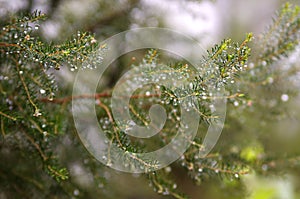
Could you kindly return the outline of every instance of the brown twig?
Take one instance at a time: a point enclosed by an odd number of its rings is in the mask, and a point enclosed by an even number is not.
[[[22,48],[20,46],[16,44],[6,43],[0,42],[0,47],[15,47]]]

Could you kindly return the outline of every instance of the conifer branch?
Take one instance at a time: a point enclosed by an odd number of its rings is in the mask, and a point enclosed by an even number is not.
[[[1,118],[1,133],[3,137],[4,138],[6,134],[4,128],[4,122],[1,116],[0,120]]]
[[[41,157],[44,162],[48,160],[48,158],[44,153],[40,147],[31,136],[27,134],[24,130],[21,130],[21,131],[30,142],[35,148],[37,150]]]
[[[0,112],[0,116],[1,115],[11,120],[16,121],[17,119],[17,118],[10,116],[5,113],[4,114],[1,110]]]
[[[173,152],[182,156],[173,165],[183,167],[192,179],[198,184],[205,179],[217,177],[237,180],[242,176],[257,171],[264,174],[284,168],[300,168],[298,155],[288,158],[276,158],[267,153],[245,147],[218,153],[211,153],[203,158],[199,157],[199,152],[204,149],[202,143],[203,139],[202,130],[220,118],[209,107],[215,99],[225,99],[234,104],[234,113],[233,120],[245,116],[240,114],[245,111],[245,115],[252,117],[254,112],[267,105],[258,101],[252,106],[255,96],[248,94],[246,89],[260,89],[268,86],[272,74],[272,80],[279,84],[297,73],[297,67],[291,67],[284,75],[270,67],[283,57],[287,57],[299,45],[300,15],[300,8],[287,3],[281,9],[266,33],[253,45],[254,51],[250,49],[249,45],[253,37],[252,33],[247,34],[245,39],[239,43],[234,42],[230,39],[225,39],[211,48],[201,61],[202,70],[194,70],[190,65],[181,62],[169,64],[169,69],[153,70],[153,66],[160,66],[159,51],[155,49],[149,50],[140,63],[134,62],[131,67],[142,73],[128,77],[125,81],[135,77],[146,78],[160,75],[167,77],[171,73],[175,81],[183,77],[188,81],[182,85],[168,88],[163,86],[149,86],[145,88],[140,88],[139,93],[130,96],[129,110],[133,121],[145,126],[150,126],[148,111],[152,104],[159,104],[164,107],[168,115],[164,128],[156,137],[149,141],[155,147],[162,147],[172,141],[179,131],[190,147],[183,155],[175,148]],[[0,59],[5,61],[1,64],[0,95],[0,119],[3,149],[8,149],[14,152],[30,155],[33,147],[40,158],[36,158],[44,166],[44,170],[58,182],[69,179],[68,170],[58,164],[59,160],[52,154],[55,150],[53,139],[62,139],[62,135],[70,136],[69,131],[76,131],[72,122],[68,122],[69,112],[69,103],[73,100],[86,99],[95,100],[97,108],[97,116],[108,139],[105,157],[108,166],[114,164],[114,144],[124,152],[122,160],[133,163],[134,166],[142,168],[147,172],[157,168],[159,163],[154,159],[146,159],[142,154],[147,151],[143,139],[134,139],[123,131],[121,127],[127,123],[118,126],[114,119],[113,112],[110,107],[110,101],[113,89],[101,93],[72,96],[58,96],[57,88],[59,84],[49,72],[53,69],[58,70],[62,67],[70,67],[71,71],[77,70],[79,65],[88,59],[99,49],[105,51],[106,45],[100,46],[93,35],[85,32],[79,32],[68,40],[58,45],[43,42],[34,31],[39,28],[39,22],[47,17],[37,11],[28,16],[24,15],[13,17],[11,21],[0,30]],[[170,177],[171,167],[146,174],[154,190],[160,194],[182,199],[187,197],[176,190],[177,186]],[[179,104],[190,99],[197,99],[197,106],[191,106],[200,119],[199,124],[199,132],[193,140],[180,125],[182,109]],[[15,173],[18,178],[31,183],[38,189],[44,188],[42,183]],[[214,96],[208,91],[211,87],[215,89],[225,87],[227,92],[225,96]],[[21,195],[25,194],[22,190],[23,186],[13,183],[12,188]],[[273,107],[271,113],[262,113],[274,118],[281,114]],[[245,124],[234,121],[231,128],[238,128],[239,133]],[[97,66],[101,67],[101,60],[105,54],[101,55],[92,60]],[[0,167],[0,178],[1,182],[9,177]],[[281,96],[282,102],[286,102],[288,98],[278,89],[276,95]],[[98,174],[102,168],[96,165],[90,166],[93,172]],[[62,93],[69,90],[62,87]],[[266,101],[270,98],[264,98],[260,101]],[[125,91],[124,98],[128,98]],[[33,164],[37,164],[32,157]],[[255,56],[249,56],[253,52]],[[279,107],[280,103],[274,104]],[[1,157],[1,161],[6,159]]]
[[[21,73],[20,71],[21,71],[17,62],[17,60],[15,60],[15,64],[16,64],[17,71],[19,75],[20,80],[23,86],[27,96],[27,98],[30,103],[34,108],[34,112],[33,116],[37,117],[41,115],[40,111],[36,104],[34,102],[32,98],[28,88],[25,82],[24,78]]]

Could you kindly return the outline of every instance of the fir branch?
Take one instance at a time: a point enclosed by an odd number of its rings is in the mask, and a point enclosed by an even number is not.
[[[21,128],[21,131],[30,142],[35,148],[38,152],[40,155],[40,156],[44,162],[48,160],[48,158],[44,152],[43,152],[41,148],[35,141],[32,137],[23,130]]]
[[[47,98],[41,98],[39,99],[41,102],[58,104],[62,104],[69,103],[73,100],[82,99],[92,99],[111,98],[112,96],[112,94],[108,92],[102,92],[104,93],[89,94],[85,94],[74,96],[69,96],[60,98],[56,98],[52,100],[50,100]],[[133,95],[129,97],[132,99],[137,99],[150,98],[157,97],[161,96],[159,94],[155,94],[149,95],[141,94],[143,95]],[[120,97],[122,97],[121,95]]]
[[[20,68],[18,63],[17,60],[15,60],[17,71],[19,75],[20,80],[23,86],[27,96],[27,98],[32,106],[34,107],[34,112],[33,116],[37,117],[41,115],[40,110],[34,102],[32,98],[28,88],[25,82],[24,78],[20,72]]]
[[[132,105],[129,105],[129,109],[133,114],[137,119],[138,117],[138,120],[142,122],[145,126],[148,126],[150,124],[143,118],[142,118],[140,114],[136,111]]]
[[[5,113],[1,111],[0,110],[0,115],[1,115],[11,120],[15,121],[18,119],[16,118],[11,116],[6,114],[7,113]]]
[[[203,148],[202,139],[198,134],[193,141],[178,124],[181,116],[179,102],[193,98],[197,98],[199,105],[195,109],[206,127],[210,122],[219,118],[211,112],[208,106],[214,99],[227,99],[231,101],[249,98],[234,86],[242,84],[249,85],[254,89],[259,85],[268,85],[269,70],[268,66],[292,52],[299,43],[299,31],[300,27],[299,14],[299,7],[286,4],[281,10],[265,35],[254,46],[259,46],[256,51],[259,55],[252,57],[254,68],[247,65],[251,51],[249,44],[253,36],[250,32],[240,44],[234,42],[230,39],[225,39],[208,51],[201,63],[204,67],[203,71],[198,72],[186,63],[169,64],[170,70],[153,70],[153,66],[159,66],[159,50],[152,49],[147,53],[140,64],[132,66],[143,72],[142,77],[150,77],[158,74],[167,76],[171,72],[175,81],[182,77],[187,79],[188,84],[178,88],[169,88],[161,87],[157,89],[150,87],[156,93],[144,95],[139,93],[132,95],[129,107],[131,115],[142,124],[149,126],[147,111],[152,104],[157,102],[165,107],[170,113],[163,131],[161,131],[153,143],[160,146],[168,143],[172,140],[172,136],[181,131],[190,147],[176,163],[186,169],[192,179],[199,182],[207,178],[219,177],[229,179],[239,179],[242,175],[268,168],[262,172],[295,166],[295,168],[299,166],[299,157],[295,157],[279,159],[267,156],[258,161],[248,162],[230,152],[228,156],[212,153],[203,159],[198,156],[199,152]],[[57,165],[57,159],[52,157],[53,148],[49,142],[44,141],[46,132],[50,132],[55,137],[59,131],[74,130],[73,124],[66,123],[64,128],[60,126],[68,116],[68,103],[73,100],[84,99],[94,99],[99,110],[97,117],[109,122],[105,131],[108,137],[107,160],[107,165],[113,164],[113,144],[122,149],[125,153],[121,160],[133,162],[136,167],[144,168],[145,172],[157,168],[157,161],[146,159],[140,153],[145,152],[143,140],[133,139],[124,132],[115,122],[109,105],[112,89],[102,93],[90,94],[84,94],[77,96],[61,96],[53,99],[56,89],[56,85],[53,76],[47,76],[50,68],[58,69],[66,64],[70,66],[70,71],[77,70],[77,65],[88,59],[89,55],[99,48],[105,51],[106,45],[100,46],[92,34],[79,32],[64,43],[57,45],[42,42],[35,34],[33,29],[40,27],[38,22],[46,16],[36,12],[27,17],[23,16],[15,18],[0,31],[0,58],[6,61],[0,70],[10,79],[12,83],[0,82],[0,92],[5,99],[1,99],[0,111],[1,131],[3,138],[12,133],[13,144],[9,145],[6,138],[2,140],[12,149],[21,138],[17,138],[17,132],[23,135],[41,158],[45,170],[58,182],[69,179],[68,170]],[[176,190],[176,185],[164,169],[147,175],[156,192],[176,198],[187,198]],[[208,92],[210,86],[217,88],[225,85],[229,93],[224,96],[214,96]],[[278,81],[282,78],[291,76],[296,72],[294,67],[287,74],[273,78],[274,81]],[[17,183],[12,185],[19,194],[24,194],[21,187]],[[249,74],[252,69],[261,74],[262,78],[258,79],[256,75]],[[255,76],[257,81],[248,81],[246,77]],[[94,60],[88,60],[99,64],[102,55]],[[1,180],[6,178],[5,172],[0,171]],[[93,173],[100,172],[94,165]],[[143,101],[143,105],[139,107],[138,101]],[[12,114],[7,114],[7,105]],[[92,68],[98,64],[94,64],[87,67]],[[245,76],[238,76],[244,71]],[[26,149],[23,154],[28,155]],[[51,103],[58,104],[52,107]],[[31,182],[40,187],[36,182]],[[139,74],[130,78],[142,75]],[[236,83],[237,79],[242,80]],[[43,116],[39,115],[43,112]]]
[[[205,169],[211,170],[215,172],[216,173],[221,173],[234,175],[237,178],[241,175],[249,174],[251,172],[247,169],[242,169],[238,171],[235,171],[231,169],[227,169],[223,167],[224,168],[220,167],[222,168],[217,167],[213,167],[206,165],[201,165],[200,168]]]
[[[294,50],[299,43],[300,37],[299,38],[300,22],[300,10],[299,6],[293,6],[289,3],[286,3],[277,14],[273,20],[273,24],[269,27],[268,31],[262,35],[260,39],[259,38],[255,45],[259,47],[254,51],[258,52],[258,56],[255,61],[252,61],[255,67],[265,67],[266,65],[270,65],[274,62],[279,60],[283,57],[289,56],[287,55]]]
[[[42,184],[33,178],[32,178],[28,176],[24,176],[24,175],[13,170],[12,169],[12,173],[16,176],[20,178],[25,182],[28,182],[32,184],[40,190],[44,191],[45,189],[43,185],[44,184]]]
[[[48,165],[47,164],[46,168],[49,172],[51,176],[52,175],[57,181],[66,180],[69,178],[68,175],[68,173],[66,169],[65,168],[59,169],[54,166]]]
[[[114,122],[113,118],[109,109],[106,105],[102,103],[100,99],[98,99],[97,104],[104,109],[108,117],[109,117],[109,121],[110,121],[113,127],[113,131],[115,132],[115,140],[116,139],[119,146],[122,147],[123,145],[120,140],[118,133],[118,130],[114,124]],[[113,141],[114,139],[114,138],[112,139]]]
[[[181,193],[175,190],[177,187],[177,186],[172,180],[168,179],[165,171],[163,170],[162,170],[158,172],[149,173],[147,177],[148,177],[155,191],[159,194],[165,195],[169,195],[177,199],[187,199],[188,197]]]
[[[4,139],[6,135],[4,128],[4,121],[2,117],[0,118],[1,120],[1,132]]]

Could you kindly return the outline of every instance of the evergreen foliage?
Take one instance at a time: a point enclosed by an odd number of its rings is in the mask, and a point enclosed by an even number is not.
[[[111,89],[107,88],[93,96],[70,96],[70,89],[61,81],[56,81],[55,74],[62,72],[62,68],[67,67],[74,73],[78,70],[77,66],[86,61],[89,55],[99,48],[105,50],[105,46],[100,46],[92,33],[80,32],[61,44],[48,43],[39,38],[37,32],[42,21],[46,19],[45,15],[37,11],[32,13],[13,17],[0,29],[0,58],[1,62],[0,75],[0,124],[1,128],[0,145],[0,181],[1,193],[10,198],[67,198],[78,195],[74,192],[79,186],[70,177],[68,163],[63,161],[64,155],[59,149],[68,150],[57,146],[71,138],[76,150],[74,155],[81,160],[93,176],[93,182],[98,186],[109,184],[99,173],[103,173],[105,168],[90,156],[84,149],[76,136],[76,130],[72,121],[70,101],[85,98],[95,98],[97,115],[101,126],[105,131],[110,143],[116,145],[125,151],[137,153],[151,151],[169,143],[178,131],[185,131],[177,124],[181,121],[179,103],[192,96],[197,98],[198,102],[197,112],[201,119],[199,132],[194,140],[186,139],[191,145],[181,158],[169,167],[142,175],[148,179],[153,190],[159,194],[172,196],[174,198],[188,198],[187,194],[182,194],[176,181],[176,171],[183,171],[200,187],[204,182],[218,177],[228,186],[237,182],[239,186],[233,185],[236,190],[242,184],[240,177],[252,173],[268,175],[281,170],[299,169],[299,151],[289,156],[279,156],[272,152],[268,153],[260,140],[253,144],[244,142],[231,148],[232,143],[225,143],[219,146],[206,157],[199,157],[199,153],[202,149],[203,134],[209,125],[219,118],[213,114],[210,106],[213,97],[208,89],[213,81],[215,87],[225,87],[228,95],[223,97],[230,103],[227,123],[224,130],[226,136],[239,136],[229,131],[245,134],[245,139],[254,140],[252,131],[262,131],[261,129],[270,127],[243,127],[248,117],[271,121],[275,118],[280,119],[284,117],[286,96],[296,96],[295,84],[284,82],[288,89],[272,85],[276,81],[278,85],[287,78],[295,77],[297,66],[282,68],[281,63],[288,64],[286,60],[299,44],[300,38],[300,8],[287,3],[277,14],[264,34],[254,39],[252,33],[247,34],[244,40],[239,43],[226,39],[215,45],[203,58],[201,64],[206,71],[196,71],[185,61],[168,64],[178,73],[178,77],[187,77],[191,82],[176,89],[150,85],[135,92],[131,99],[129,107],[132,118],[138,124],[147,126],[150,120],[148,112],[151,104],[159,104],[165,107],[168,114],[168,119],[162,132],[148,141],[133,138],[125,134],[114,121],[110,107]],[[153,75],[152,67],[161,64],[159,53],[156,49],[150,49],[140,62],[136,61],[129,67],[144,71],[145,76]],[[128,155],[124,157],[124,161],[132,161],[146,170],[156,167],[157,162],[153,160],[145,160],[141,157]],[[94,197],[82,186],[78,197]],[[98,190],[95,194],[108,198],[115,196]],[[279,100],[273,105],[268,103],[275,94]],[[104,158],[108,163],[112,161],[109,150]],[[154,71],[166,77],[169,71]],[[101,57],[97,57],[98,64],[101,68]],[[269,112],[259,112],[269,106]],[[261,140],[265,140],[267,135],[262,135]],[[45,175],[42,170],[50,175]],[[263,94],[257,96],[258,92]]]

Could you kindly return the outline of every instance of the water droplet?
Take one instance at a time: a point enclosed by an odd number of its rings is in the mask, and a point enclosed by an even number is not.
[[[167,189],[161,194],[165,195],[169,195],[169,191]]]
[[[267,81],[270,85],[271,84],[274,82],[274,79],[271,77],[268,77]]]
[[[210,110],[211,108],[211,112],[215,112],[216,110],[215,106],[212,104],[210,105],[209,106]]]
[[[234,106],[239,106],[239,102],[238,101],[234,101]]]
[[[19,74],[22,75],[23,73],[23,71],[19,71]]]
[[[175,98],[173,101],[173,105],[176,106],[178,105],[177,100]]]
[[[80,192],[79,191],[78,189],[75,189],[73,193],[75,196],[78,196]]]
[[[289,100],[289,96],[286,94],[282,94],[281,96],[281,100],[284,102],[288,101]]]
[[[42,114],[39,109],[36,109],[34,114],[32,115],[35,117],[41,116]]]
[[[250,69],[254,68],[254,63],[250,63],[249,66]]]
[[[169,166],[165,168],[165,171],[168,173],[170,173],[172,169],[171,170],[171,166],[170,168]]]
[[[92,44],[96,43],[98,41],[96,39],[92,38],[91,41]],[[100,47],[103,48],[103,46]]]
[[[46,92],[44,89],[40,89],[40,93],[43,94],[47,93]]]
[[[165,104],[169,104],[170,102],[170,100],[168,98],[165,102]]]
[[[262,164],[262,169],[263,171],[267,171],[268,169],[268,165],[264,164],[263,166]]]
[[[175,189],[177,188],[177,184],[173,184],[172,188]]]
[[[48,97],[49,102],[50,101],[53,101],[54,97],[54,93],[51,93]]]

